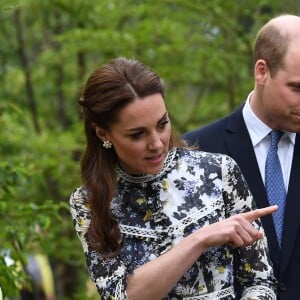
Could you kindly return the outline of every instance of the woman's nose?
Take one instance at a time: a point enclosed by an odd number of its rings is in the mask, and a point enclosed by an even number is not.
[[[161,140],[160,135],[156,133],[157,134],[153,134],[150,138],[148,142],[148,148],[151,150],[156,150],[161,148],[163,144]]]

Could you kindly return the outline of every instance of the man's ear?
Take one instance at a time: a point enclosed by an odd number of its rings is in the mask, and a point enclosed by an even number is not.
[[[269,72],[269,70],[266,61],[262,59],[259,59],[255,64],[254,72],[255,80],[256,84],[259,85],[264,85],[267,79]]]

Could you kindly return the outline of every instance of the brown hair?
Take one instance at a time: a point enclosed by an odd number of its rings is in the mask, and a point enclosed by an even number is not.
[[[261,28],[256,37],[254,45],[253,58],[255,64],[257,60],[261,59],[265,60],[270,71],[271,77],[275,76],[278,70],[284,67],[284,58],[287,51],[289,45],[290,39],[289,35],[281,32],[280,27],[275,25],[271,23],[268,23]]]
[[[120,232],[117,222],[111,212],[110,205],[112,199],[116,191],[116,178],[114,170],[118,159],[114,149],[104,149],[100,140],[97,136],[95,131],[94,124],[109,131],[111,124],[117,121],[118,116],[124,107],[137,98],[142,98],[157,93],[161,94],[164,98],[164,89],[163,82],[157,74],[141,63],[137,60],[122,58],[117,58],[104,65],[94,71],[88,79],[84,88],[79,102],[82,107],[82,111],[84,119],[85,130],[87,145],[81,163],[81,171],[84,184],[87,188],[89,205],[91,210],[91,220],[88,232],[89,241],[92,248],[99,252],[109,256],[113,256],[117,254],[119,250]],[[181,141],[175,139],[172,133],[169,147],[181,145]]]

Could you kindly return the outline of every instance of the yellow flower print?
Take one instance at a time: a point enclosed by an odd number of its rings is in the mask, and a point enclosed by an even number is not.
[[[199,285],[198,288],[198,289],[201,293],[204,289],[206,287],[203,285]]]
[[[252,268],[250,264],[248,263],[246,263],[245,266],[245,271],[250,272],[252,271]]]
[[[227,248],[226,254],[226,258],[229,258],[230,256],[230,252]]]
[[[162,188],[165,193],[168,189],[169,187],[169,184],[167,180],[163,180],[162,184]]]
[[[225,272],[225,268],[222,266],[218,266],[217,269],[219,272],[219,274],[223,274]]]
[[[78,219],[78,223],[80,227],[83,225],[85,220],[83,219],[85,218],[79,217]]]
[[[140,205],[146,202],[146,199],[144,198],[139,198],[135,200],[137,201],[136,202]]]
[[[148,209],[143,219],[145,222],[150,220],[152,216],[152,212],[149,208],[149,211]]]

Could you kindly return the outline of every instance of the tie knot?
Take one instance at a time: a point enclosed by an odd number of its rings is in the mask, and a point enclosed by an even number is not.
[[[271,131],[271,145],[272,147],[277,149],[278,143],[280,139],[283,134],[283,132],[278,130],[275,130]]]

